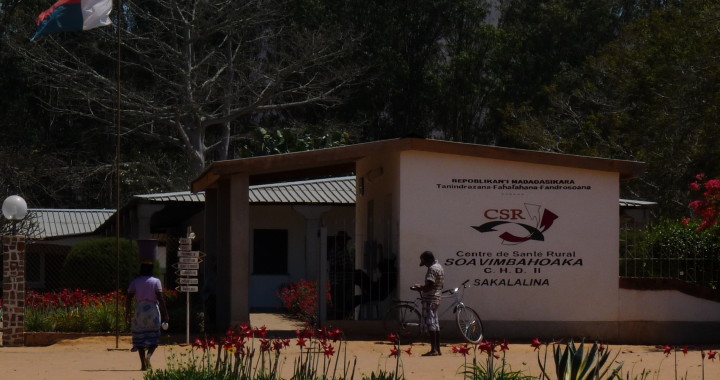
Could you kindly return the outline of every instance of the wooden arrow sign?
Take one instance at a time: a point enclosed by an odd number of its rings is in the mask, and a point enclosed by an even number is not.
[[[181,292],[198,292],[198,286],[179,286],[175,288],[175,289]]]
[[[181,277],[176,279],[176,283],[182,285],[195,285],[199,284],[199,280],[196,278]]]
[[[177,254],[178,257],[201,257],[203,256],[200,251],[179,251]]]
[[[198,270],[179,270],[174,272],[176,273],[174,274],[181,276],[197,276],[198,274]]]

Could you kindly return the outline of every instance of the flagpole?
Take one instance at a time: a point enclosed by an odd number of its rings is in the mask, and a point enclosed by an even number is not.
[[[120,126],[121,122],[121,34],[123,14],[122,7],[122,0],[116,0],[117,4],[117,26],[116,33],[117,55],[116,78],[116,130],[115,172],[116,218],[116,315],[116,349],[119,348],[120,322],[119,308],[120,288],[120,247],[121,209],[120,178],[120,148],[121,130]]]

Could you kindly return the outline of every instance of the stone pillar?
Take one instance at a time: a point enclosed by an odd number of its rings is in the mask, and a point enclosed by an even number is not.
[[[2,340],[3,346],[24,346],[24,325],[25,291],[25,236],[3,236],[2,241],[3,249],[2,253],[3,265],[3,333]]]

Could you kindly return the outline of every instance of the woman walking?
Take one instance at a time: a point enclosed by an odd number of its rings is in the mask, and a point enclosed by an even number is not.
[[[131,325],[133,352],[138,351],[140,359],[142,372],[151,368],[150,359],[159,343],[161,332],[161,323],[169,321],[160,280],[152,276],[153,270],[153,263],[142,262],[140,268],[140,275],[129,284],[126,300],[126,321]],[[131,322],[132,299],[136,300],[135,312]]]

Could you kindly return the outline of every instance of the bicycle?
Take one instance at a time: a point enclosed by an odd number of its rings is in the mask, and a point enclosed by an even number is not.
[[[439,318],[451,310],[453,311],[458,328],[463,337],[470,343],[476,343],[482,340],[483,336],[483,328],[481,319],[476,311],[463,303],[463,297],[465,289],[469,287],[468,283],[470,279],[462,283],[462,288],[455,288],[442,291],[441,298],[441,302],[439,310],[443,309],[443,301],[452,299],[452,303],[437,314]],[[412,301],[405,301],[397,300],[395,305],[392,306],[385,315],[384,322],[384,326],[386,335],[393,334],[398,334],[401,340],[406,341],[413,341],[417,339],[421,333],[420,320],[422,313],[422,307],[421,296]]]

